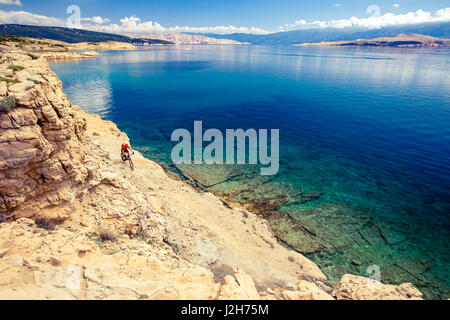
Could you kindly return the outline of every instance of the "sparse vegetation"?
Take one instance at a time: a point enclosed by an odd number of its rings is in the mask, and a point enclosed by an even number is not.
[[[92,234],[86,234],[87,238],[92,241],[95,241],[97,245],[101,248],[102,246],[102,241],[100,237],[96,234],[94,233],[90,233]]]
[[[0,36],[0,44],[4,44],[8,42],[12,42],[20,44],[28,44],[33,42],[31,41],[30,41],[23,37],[13,36]]]
[[[15,76],[16,72],[23,70],[24,68],[23,66],[13,65],[9,60],[10,66],[8,66],[8,69],[12,70],[13,74],[5,74],[2,78],[1,76],[0,81],[2,81],[6,82],[7,85],[21,83],[21,81]]]
[[[38,74],[46,81],[49,82],[48,78],[47,78],[41,73]]]
[[[6,82],[7,85],[21,83],[21,81],[15,78],[9,77],[9,75],[6,76],[2,78],[0,78],[0,81],[2,81]]]
[[[14,109],[16,108],[16,100],[14,96],[7,96],[0,100],[0,106],[4,111],[9,112]]]
[[[8,69],[10,69],[14,72],[12,73],[15,73],[24,69],[25,67],[17,65],[12,65],[8,66]]]
[[[173,252],[176,254],[178,254],[180,251],[178,244],[174,243],[172,243],[169,239],[165,237],[164,239],[163,237],[163,242],[165,243],[172,248]]]
[[[112,250],[106,253],[108,255],[112,255],[119,252],[119,250]]]
[[[141,299],[147,299],[150,297],[148,295],[144,294],[140,296],[139,299],[143,300]]]
[[[16,36],[0,36],[0,44],[5,44],[12,43],[16,46],[20,48],[22,48],[27,45],[37,45],[55,47],[65,47],[65,45],[58,43],[52,43],[43,38],[31,38]],[[30,56],[33,53],[29,53]]]
[[[62,223],[62,220],[43,218],[39,218],[35,220],[36,225],[40,228],[51,231],[51,230],[55,230],[55,229],[57,225]]]
[[[109,241],[113,242],[117,240],[117,235],[113,232],[109,230],[103,228],[99,230],[99,238],[103,241],[101,242]]]
[[[139,229],[136,235],[136,239],[140,240],[141,241],[146,241],[149,237],[149,236],[143,229]]]
[[[34,84],[38,84],[41,83],[37,80],[31,78],[27,78],[27,80],[33,82]]]

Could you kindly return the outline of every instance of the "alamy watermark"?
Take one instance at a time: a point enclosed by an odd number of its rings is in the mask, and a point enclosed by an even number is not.
[[[367,7],[366,12],[369,16],[370,14],[370,18],[377,18],[381,17],[381,8],[377,5],[371,5]]]
[[[367,268],[366,272],[370,275],[367,280],[367,288],[371,290],[379,290],[381,287],[381,271],[379,266],[377,265],[371,265]]]
[[[279,167],[279,129],[270,129],[270,154],[269,156],[268,139],[269,137],[267,129],[261,129],[257,130],[252,128],[246,130],[240,129],[226,129],[225,136],[225,145],[222,131],[212,128],[207,130],[203,133],[202,121],[194,121],[194,129],[193,140],[191,133],[186,129],[179,128],[173,131],[171,137],[171,141],[178,142],[173,148],[171,154],[172,162],[176,164],[224,164],[224,159],[226,164],[240,164],[261,165],[260,171],[261,175],[274,175],[278,173]],[[209,142],[205,147],[203,142]]]
[[[69,28],[80,28],[81,26],[81,10],[79,6],[77,5],[71,5],[67,7],[66,12],[66,13],[71,15],[66,19],[66,26]]]

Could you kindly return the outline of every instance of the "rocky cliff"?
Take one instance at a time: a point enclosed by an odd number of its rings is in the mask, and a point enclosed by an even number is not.
[[[104,42],[91,43],[85,42],[79,43],[67,44],[68,48],[76,50],[134,50],[138,48],[135,45],[128,43],[113,41],[102,41]]]
[[[133,172],[120,159],[119,148],[122,142],[129,142],[128,137],[112,123],[86,113],[71,104],[63,92],[61,83],[44,57],[36,57],[20,50],[14,49],[1,52],[0,65],[0,299],[239,299],[301,299],[420,298],[421,294],[411,286],[389,287],[358,294],[363,288],[357,283],[345,279],[333,290],[326,282],[326,278],[316,265],[300,254],[287,249],[278,243],[264,220],[246,210],[229,208],[210,193],[200,193],[137,152],[133,157],[135,168]],[[386,294],[386,290],[394,290],[398,295]]]
[[[6,213],[7,217],[32,216],[47,208],[73,202],[73,197],[77,197],[89,175],[85,161],[85,156],[81,150],[81,139],[86,126],[86,121],[74,112],[69,101],[62,91],[62,86],[45,59],[34,59],[27,55],[12,52],[3,54],[0,69],[3,80],[0,84],[0,94],[3,99],[0,116],[0,209]]]

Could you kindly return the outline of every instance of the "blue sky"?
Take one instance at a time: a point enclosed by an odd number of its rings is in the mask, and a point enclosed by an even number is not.
[[[177,31],[189,31],[189,28],[203,28],[205,33],[216,26],[225,26],[221,33],[227,33],[227,28],[231,25],[237,28],[242,27],[253,33],[286,30],[324,26],[329,26],[328,21],[338,20],[342,22],[330,24],[334,26],[346,26],[351,17],[366,19],[370,16],[367,12],[367,7],[375,5],[379,10],[370,13],[378,13],[382,16],[389,15],[379,23],[402,22],[424,22],[437,16],[436,11],[450,7],[448,0],[432,0],[428,1],[410,0],[307,0],[224,0],[220,1],[208,0],[86,0],[0,0],[0,23],[48,24],[59,25],[68,17],[66,10],[69,5],[78,5],[81,10],[82,23],[93,29],[104,31],[146,32],[173,31],[171,28],[179,26],[188,28]],[[450,20],[450,9],[438,14],[440,20]],[[369,21],[362,20],[355,22],[363,25]],[[417,13],[419,9],[426,14]]]

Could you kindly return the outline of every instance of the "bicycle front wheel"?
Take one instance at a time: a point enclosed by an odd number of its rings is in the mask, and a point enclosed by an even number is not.
[[[129,162],[129,163],[131,170],[134,170],[134,165],[130,157]]]

